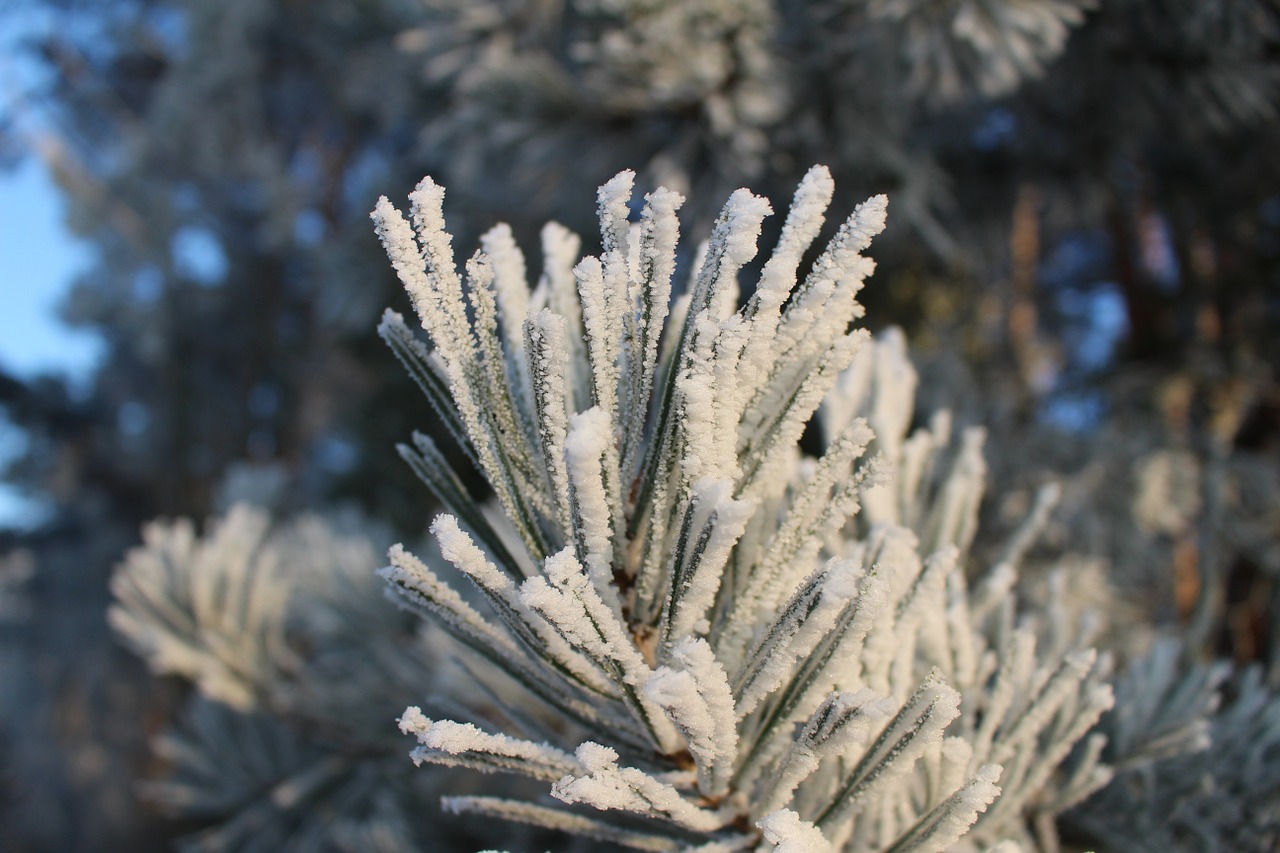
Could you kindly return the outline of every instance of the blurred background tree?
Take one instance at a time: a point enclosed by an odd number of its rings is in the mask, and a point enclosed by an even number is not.
[[[528,249],[546,218],[588,234],[594,188],[623,167],[711,204],[744,183],[780,202],[811,163],[827,163],[850,200],[888,191],[895,223],[875,251],[881,270],[867,296],[872,319],[906,325],[924,369],[925,413],[943,403],[992,429],[993,531],[1050,475],[1067,479],[1059,539],[1109,562],[1109,581],[1151,621],[1188,626],[1192,649],[1266,662],[1276,683],[1280,556],[1280,350],[1280,160],[1280,5],[1273,0],[822,0],[321,0],[314,2],[151,0],[26,0],[0,10],[0,23],[36,20],[23,58],[44,72],[14,97],[0,132],[8,158],[39,150],[70,202],[71,226],[95,251],[62,308],[66,321],[101,335],[105,353],[83,394],[54,378],[0,376],[0,404],[27,441],[5,478],[52,509],[37,527],[0,533],[10,595],[26,606],[2,625],[0,846],[16,850],[144,849],[173,831],[142,818],[119,780],[142,775],[140,718],[164,721],[173,689],[153,687],[111,642],[103,618],[110,567],[154,515],[205,517],[246,493],[284,513],[350,500],[414,536],[431,514],[391,447],[432,418],[372,332],[380,309],[401,304],[366,217],[375,199],[430,173],[450,188],[449,214],[460,252],[470,252],[479,228],[506,219]],[[715,210],[689,207],[685,227],[705,235]],[[38,135],[19,131],[21,113],[35,117]]]

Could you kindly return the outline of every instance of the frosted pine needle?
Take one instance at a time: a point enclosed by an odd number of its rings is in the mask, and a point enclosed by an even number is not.
[[[856,207],[806,273],[799,265],[820,232],[835,188],[826,168],[814,167],[800,183],[776,247],[754,282],[746,280],[771,204],[743,189],[733,193],[696,258],[679,251],[679,194],[657,188],[633,216],[634,173],[622,172],[599,191],[601,254],[579,258],[580,238],[553,224],[542,230],[543,273],[530,290],[525,261],[505,225],[493,228],[460,277],[443,217],[443,189],[426,178],[411,196],[411,224],[383,198],[372,217],[427,335],[424,343],[389,313],[382,333],[431,400],[463,452],[453,457],[423,436],[401,453],[450,512],[431,525],[444,559],[475,584],[475,596],[463,597],[404,549],[394,549],[385,576],[401,601],[439,622],[465,649],[494,665],[473,670],[485,680],[503,671],[516,685],[494,683],[484,693],[556,740],[541,744],[483,730],[481,708],[470,721],[431,721],[411,707],[400,725],[419,740],[413,759],[523,775],[550,785],[542,803],[474,796],[449,800],[453,811],[498,817],[645,850],[905,851],[942,849],[966,834],[980,849],[1027,836],[1024,810],[1054,799],[1061,763],[1111,700],[1091,651],[1040,652],[1030,628],[1011,631],[1017,563],[1044,515],[1040,509],[983,585],[970,592],[965,566],[985,477],[978,429],[954,446],[946,413],[912,434],[915,376],[899,332],[874,340],[855,325],[864,312],[856,297],[875,264],[862,254],[885,225],[887,200],[880,195]],[[454,466],[465,458],[490,481],[503,522],[476,506]],[[817,416],[829,441],[824,455],[808,460],[796,448],[802,431]],[[676,297],[673,282],[681,261],[692,264],[688,293]],[[1017,793],[1000,799],[1002,773]]]

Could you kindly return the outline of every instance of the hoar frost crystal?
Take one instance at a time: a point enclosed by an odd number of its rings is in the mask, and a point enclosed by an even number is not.
[[[467,493],[449,458],[424,434],[400,452],[448,510],[431,525],[444,558],[475,586],[464,595],[403,548],[393,548],[384,577],[406,605],[422,612],[519,689],[495,685],[474,720],[503,718],[504,734],[406,709],[399,726],[418,740],[412,760],[527,776],[550,787],[540,802],[472,795],[445,800],[447,811],[500,817],[642,850],[914,851],[1031,849],[1054,845],[1053,817],[1107,781],[1098,735],[1073,750],[1112,701],[1104,664],[1057,620],[1018,622],[1011,593],[1018,561],[1047,513],[1053,494],[1047,491],[1003,558],[970,590],[964,569],[985,477],[978,430],[953,443],[945,412],[911,434],[915,374],[896,331],[875,340],[854,325],[864,312],[855,297],[875,264],[861,254],[885,225],[886,199],[879,195],[858,206],[802,277],[801,258],[818,236],[834,191],[828,170],[815,166],[800,183],[776,246],[741,309],[738,283],[772,207],[745,189],[733,193],[694,262],[687,292],[673,300],[681,195],[658,188],[631,222],[632,173],[625,171],[599,189],[602,254],[579,259],[580,238],[551,223],[542,232],[543,273],[530,291],[524,258],[505,225],[493,228],[459,275],[443,216],[444,190],[428,177],[411,194],[408,220],[384,198],[373,213],[379,235],[430,339],[424,344],[390,311],[379,330],[432,402],[443,424],[492,487],[501,513],[484,512]],[[800,433],[816,414],[828,442],[820,459],[799,453]]]

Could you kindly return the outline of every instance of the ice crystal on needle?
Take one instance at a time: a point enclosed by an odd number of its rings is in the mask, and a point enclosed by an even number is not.
[[[656,189],[632,222],[633,175],[625,171],[599,189],[602,252],[577,261],[578,238],[553,225],[543,230],[544,271],[530,292],[524,259],[504,225],[490,231],[460,277],[443,219],[443,189],[427,178],[413,192],[408,220],[383,198],[372,217],[430,341],[418,340],[401,317],[388,311],[380,331],[421,387],[467,458],[488,479],[506,522],[495,522],[468,496],[449,456],[422,434],[400,451],[448,510],[432,524],[444,558],[474,584],[474,595],[454,591],[431,567],[396,547],[384,575],[406,606],[422,612],[525,691],[528,707],[506,714],[515,727],[535,705],[547,711],[538,732],[485,732],[470,722],[434,721],[410,707],[400,726],[419,740],[413,759],[518,774],[549,784],[549,799],[536,803],[490,797],[452,798],[449,810],[505,818],[645,850],[943,850],[964,837],[974,850],[1034,843],[1031,831],[1106,781],[1096,758],[1060,775],[1059,765],[1111,701],[1093,652],[1016,617],[1010,591],[1019,557],[1044,512],[1036,513],[1005,559],[971,592],[964,567],[984,481],[979,432],[969,432],[954,451],[945,415],[912,434],[914,374],[898,335],[875,341],[856,325],[863,312],[856,297],[875,264],[862,254],[885,225],[887,200],[879,195],[856,207],[804,275],[800,262],[818,236],[835,187],[826,168],[814,167],[801,182],[774,250],[745,301],[738,288],[772,206],[744,189],[731,195],[694,267],[686,293],[672,303],[681,195]],[[800,455],[799,436],[820,410],[828,448],[818,460]]]

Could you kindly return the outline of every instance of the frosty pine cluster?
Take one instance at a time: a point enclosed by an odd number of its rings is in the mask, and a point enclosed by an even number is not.
[[[1106,666],[1060,619],[1019,619],[1011,592],[1019,560],[1052,502],[1048,491],[996,566],[967,566],[984,479],[980,431],[953,436],[945,412],[912,431],[915,376],[900,335],[868,336],[856,296],[875,266],[863,253],[885,225],[887,199],[877,196],[856,207],[806,271],[801,259],[818,238],[835,189],[827,169],[815,166],[799,184],[776,244],[739,309],[742,271],[753,259],[770,203],[743,189],[733,193],[692,263],[688,286],[675,295],[681,195],[662,188],[649,193],[633,218],[633,174],[623,172],[598,190],[601,253],[582,258],[579,237],[552,223],[542,230],[543,271],[531,289],[525,259],[505,225],[490,230],[460,274],[443,217],[444,190],[428,177],[411,193],[408,219],[383,198],[373,214],[377,231],[428,335],[424,342],[390,311],[379,329],[431,401],[454,440],[493,488],[498,512],[474,502],[447,454],[422,434],[400,452],[448,510],[431,525],[442,555],[474,588],[455,588],[405,548],[393,548],[384,576],[405,605],[430,617],[462,646],[491,685],[473,720],[432,719],[410,706],[399,725],[417,740],[413,760],[528,777],[546,786],[539,800],[470,795],[445,799],[446,811],[507,819],[643,850],[915,851],[1029,849],[1054,843],[1053,817],[1108,781],[1100,736],[1084,737],[1112,701]],[[800,435],[816,414],[827,443],[818,459],[799,452]],[[505,721],[501,732],[473,724],[496,715]]]

